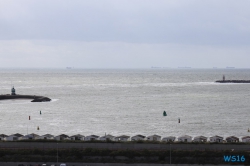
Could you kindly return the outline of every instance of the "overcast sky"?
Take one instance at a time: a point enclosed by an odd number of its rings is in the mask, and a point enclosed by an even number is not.
[[[238,1],[232,0],[0,0],[0,67],[55,68],[64,68],[68,66],[78,68],[150,68],[151,66],[176,68],[177,67],[208,68],[216,67],[220,68],[224,68],[228,66],[239,68],[250,68],[250,0],[244,0]]]

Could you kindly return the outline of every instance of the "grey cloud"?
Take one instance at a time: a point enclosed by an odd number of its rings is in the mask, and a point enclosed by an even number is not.
[[[236,3],[230,0],[212,1],[200,1],[194,0],[186,1],[182,0],[174,1],[167,1],[163,0],[153,1],[136,0],[132,1],[119,0],[95,1],[84,1],[76,0],[72,1],[66,0],[55,0],[51,1],[45,0],[32,1],[27,0],[11,1],[5,4],[4,8],[0,6],[0,40],[14,40],[18,39],[33,40],[72,40],[85,41],[112,42],[149,43],[170,43],[216,45],[249,45],[250,33],[250,22],[248,21],[250,17],[250,11],[246,8],[250,6],[250,1],[241,1]],[[16,7],[20,5],[20,9]]]

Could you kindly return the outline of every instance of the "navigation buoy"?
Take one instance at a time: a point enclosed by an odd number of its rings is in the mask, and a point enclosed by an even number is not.
[[[165,110],[163,113],[163,116],[167,116],[167,114]]]
[[[180,118],[178,118],[178,123],[180,123]]]
[[[42,114],[40,110],[40,116]]]
[[[39,130],[39,126],[37,126],[37,130]]]
[[[31,119],[29,115],[29,121]]]
[[[249,128],[248,127],[248,132],[250,132]]]

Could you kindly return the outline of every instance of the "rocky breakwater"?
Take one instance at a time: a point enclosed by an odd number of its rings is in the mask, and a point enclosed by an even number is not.
[[[47,102],[51,101],[51,99],[47,97],[42,96],[28,95],[11,95],[8,94],[4,95],[0,95],[0,100],[15,99],[29,99],[33,100],[30,102]]]
[[[216,80],[218,81],[214,81],[217,83],[250,83],[250,80]]]

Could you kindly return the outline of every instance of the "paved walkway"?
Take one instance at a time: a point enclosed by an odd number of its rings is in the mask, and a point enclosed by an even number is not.
[[[58,149],[79,148],[83,149],[87,148],[108,149],[130,149],[139,150],[143,149],[158,150],[169,150],[171,145],[171,150],[230,150],[234,149],[234,151],[250,151],[250,144],[170,144],[142,144],[136,143],[132,144],[120,143],[66,143],[36,142],[0,142],[0,148],[4,148],[25,149],[37,148],[42,149]]]

